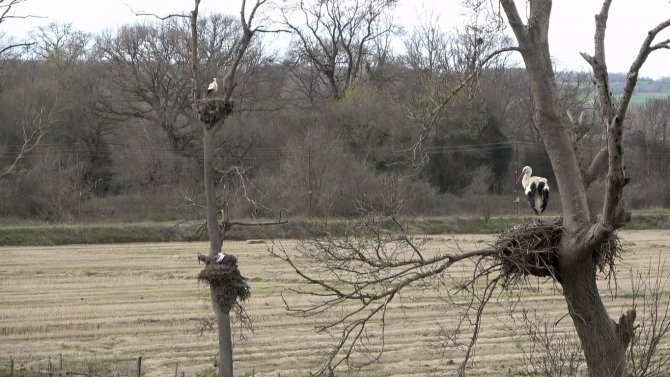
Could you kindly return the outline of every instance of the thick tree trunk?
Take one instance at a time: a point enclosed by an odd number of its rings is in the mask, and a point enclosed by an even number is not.
[[[630,338],[630,330],[634,313],[629,317],[621,316],[626,331],[620,331],[620,327],[611,319],[602,302],[596,283],[596,269],[592,257],[596,248],[609,233],[590,233],[591,224],[585,188],[580,178],[580,168],[567,129],[562,123],[555,107],[556,99],[556,84],[548,44],[548,32],[552,0],[531,0],[528,24],[523,23],[513,0],[500,0],[510,25],[516,36],[529,78],[534,106],[534,117],[541,131],[544,144],[550,158],[561,196],[564,230],[559,255],[559,279],[562,285],[566,301],[584,352],[590,377],[612,377],[625,376],[626,349]]]
[[[625,364],[626,360],[626,349],[630,339],[620,335],[619,327],[610,317],[601,299],[596,282],[595,267],[590,257],[585,260],[576,260],[569,264],[562,258],[560,267],[562,286],[568,309],[578,334],[585,357],[590,377],[620,377],[627,376]]]

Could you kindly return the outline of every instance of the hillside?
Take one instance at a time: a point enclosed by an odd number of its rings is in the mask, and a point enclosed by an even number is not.
[[[632,102],[635,105],[641,104],[651,99],[670,97],[670,77],[664,77],[656,80],[643,77],[639,79],[635,89]],[[610,82],[612,91],[615,96],[621,96],[625,82],[625,74],[621,73],[610,73]]]

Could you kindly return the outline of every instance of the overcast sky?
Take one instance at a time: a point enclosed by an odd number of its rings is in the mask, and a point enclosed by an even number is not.
[[[15,15],[38,15],[48,18],[11,19],[2,24],[2,31],[17,37],[23,36],[32,28],[52,22],[72,22],[77,29],[95,33],[107,28],[114,29],[124,24],[138,21],[130,9],[160,14],[185,13],[193,6],[193,0],[29,0],[16,8]],[[649,30],[670,17],[670,0],[614,0],[611,6],[606,39],[606,51],[608,67],[611,72],[627,72],[641,44]],[[593,53],[594,15],[600,11],[602,0],[556,0],[553,5],[550,32],[550,49],[560,68],[579,70],[589,69],[578,52]],[[459,0],[401,0],[396,12],[396,21],[410,31],[423,14],[431,10],[439,16],[443,30],[451,30],[450,26],[462,23],[465,18]],[[640,73],[648,77],[657,78],[670,76],[670,49],[653,52]],[[241,0],[201,0],[201,11],[238,14]],[[520,12],[524,14],[526,1],[517,0]],[[670,31],[665,31],[657,40],[670,39]]]

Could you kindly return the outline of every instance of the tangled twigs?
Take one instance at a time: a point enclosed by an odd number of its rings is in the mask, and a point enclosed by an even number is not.
[[[497,251],[497,256],[502,266],[501,274],[503,278],[503,286],[507,286],[518,279],[531,275],[541,277],[551,277],[560,282],[560,274],[558,270],[558,249],[563,233],[563,223],[562,218],[558,218],[547,224],[536,218],[530,221],[516,226],[501,234],[495,242],[494,247]],[[594,261],[599,271],[609,277],[614,268],[614,262],[621,254],[623,249],[617,234],[613,233],[606,241],[601,244],[593,254]]]
[[[546,225],[536,218],[528,222],[518,225],[501,234],[496,241],[494,245],[502,266],[501,274],[503,278],[504,286],[519,278],[529,275],[544,277],[549,276],[555,277],[558,258],[557,248],[562,234],[562,219],[558,219]]]
[[[206,263],[205,268],[198,274],[198,280],[208,282],[216,294],[216,300],[225,312],[230,312],[237,300],[244,301],[250,297],[250,288],[246,280],[241,274],[237,265],[237,258],[231,254],[226,254],[224,258],[218,263],[216,257],[211,257],[199,254],[198,259]]]
[[[197,117],[207,128],[211,128],[215,123],[231,114],[234,108],[234,104],[233,101],[228,101],[220,99],[211,99],[202,99],[197,101],[192,105]]]

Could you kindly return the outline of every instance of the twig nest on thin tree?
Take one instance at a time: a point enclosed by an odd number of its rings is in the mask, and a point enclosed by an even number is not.
[[[192,105],[197,117],[207,128],[211,128],[215,123],[225,118],[232,113],[234,106],[234,102],[229,100],[225,100],[218,98],[206,98],[198,100]]]
[[[558,271],[558,249],[563,233],[563,218],[558,218],[549,223],[544,223],[538,219],[533,219],[528,222],[518,225],[503,233],[499,236],[494,245],[498,253],[498,258],[501,264],[501,274],[506,285],[526,276],[551,277],[560,281],[560,275]],[[615,232],[601,244],[593,254],[594,264],[600,272],[607,276],[614,271],[614,263],[623,251],[621,243]]]
[[[206,282],[213,288],[216,296],[216,300],[225,312],[230,312],[237,300],[243,301],[249,298],[251,293],[250,288],[245,278],[242,276],[237,264],[237,258],[231,254],[226,254],[224,258],[219,261],[215,258],[204,256],[199,256],[199,260],[206,262],[205,268],[198,274],[198,280]]]

